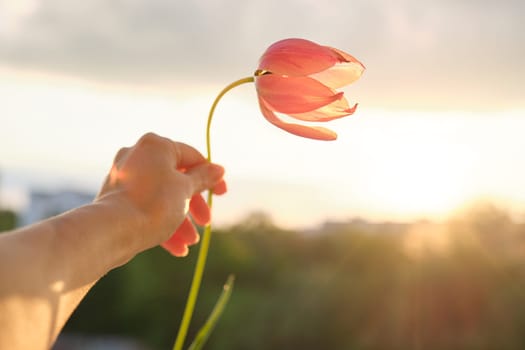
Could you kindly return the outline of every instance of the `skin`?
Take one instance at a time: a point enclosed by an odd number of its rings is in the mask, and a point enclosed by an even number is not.
[[[92,286],[103,276],[111,270],[126,263],[140,252],[163,243],[170,239],[171,243],[167,248],[173,255],[184,256],[187,252],[187,245],[198,242],[198,234],[188,218],[188,210],[196,223],[205,224],[210,219],[210,212],[199,193],[212,187],[215,193],[221,194],[225,192],[224,171],[222,167],[208,163],[202,155],[192,147],[152,134],[145,134],[132,148],[124,148],[119,151],[105,182],[93,203],[27,227],[0,235],[0,349],[49,349],[71,314]]]

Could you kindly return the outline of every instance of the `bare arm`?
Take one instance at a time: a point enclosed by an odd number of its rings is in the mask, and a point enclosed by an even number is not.
[[[122,150],[118,153],[111,171],[97,198],[93,203],[28,227],[13,232],[0,235],[0,349],[47,349],[51,347],[57,336],[71,314],[94,283],[110,270],[125,263],[143,250],[162,244],[174,255],[182,256],[187,253],[187,246],[198,242],[198,236],[187,217],[188,209],[197,223],[205,223],[209,218],[209,212],[198,194],[207,188],[214,188],[220,193],[225,191],[222,168],[207,163],[200,153],[189,146],[151,134],[147,134],[132,148]]]

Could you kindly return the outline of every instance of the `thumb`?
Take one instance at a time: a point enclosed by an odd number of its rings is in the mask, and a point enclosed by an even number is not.
[[[223,177],[225,171],[223,167],[219,165],[211,163],[206,163],[195,167],[186,172],[186,175],[190,177],[191,182],[192,186],[193,194],[199,193],[205,190],[213,188]]]

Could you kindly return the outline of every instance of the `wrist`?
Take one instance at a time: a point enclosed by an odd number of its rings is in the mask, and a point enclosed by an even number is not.
[[[71,255],[65,261],[73,259],[76,263],[72,265],[71,273],[77,273],[80,266],[85,268],[85,273],[95,280],[101,277],[111,270],[126,263],[138,253],[140,244],[137,240],[137,230],[139,219],[128,206],[119,203],[116,197],[108,196],[101,200],[97,200],[92,203],[63,214],[52,219],[59,251],[65,255]]]
[[[107,251],[113,251],[113,267],[117,267],[126,263],[136,255],[145,249],[143,228],[145,225],[145,218],[144,214],[130,204],[125,195],[118,191],[114,191],[96,199],[90,206],[95,212],[94,217],[102,227],[101,231],[105,231],[108,239],[105,242]]]

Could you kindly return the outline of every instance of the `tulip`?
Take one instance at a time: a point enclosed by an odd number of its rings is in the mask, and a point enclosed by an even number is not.
[[[325,122],[353,114],[358,104],[350,107],[343,93],[335,90],[356,81],[362,74],[365,68],[363,64],[352,56],[340,50],[326,46],[322,46],[310,41],[302,39],[286,39],[272,44],[261,57],[258,68],[255,73],[255,82],[260,108],[263,115],[269,122],[282,129],[293,134],[307,138],[323,140],[333,140],[337,138],[336,133],[323,127],[302,125],[285,122],[277,116],[275,112],[285,114],[294,119],[307,122]]]
[[[211,162],[211,139],[210,134],[212,117],[219,101],[228,91],[242,84],[255,82],[261,112],[268,121],[280,128],[295,135],[318,140],[333,140],[337,138],[336,132],[317,126],[309,126],[284,122],[275,113],[285,114],[294,119],[307,122],[325,122],[353,114],[358,104],[350,107],[343,93],[335,90],[357,80],[365,69],[364,65],[352,56],[340,50],[326,46],[322,46],[304,39],[287,39],[275,43],[269,47],[260,59],[259,65],[254,75],[240,79],[226,86],[218,95],[211,106],[206,129],[207,159]],[[191,210],[193,206],[190,202],[190,211],[196,223],[206,224],[204,230],[188,298],[179,330],[173,349],[182,350],[191,320],[202,278],[211,238],[211,225],[208,217],[199,219],[198,213]],[[198,238],[190,221],[186,220],[168,242],[164,243],[164,247],[175,255],[181,256],[187,254],[187,246],[198,242]],[[214,311],[189,349],[200,349],[206,340],[218,319],[231,292],[233,279],[229,279]],[[207,203],[211,211],[213,190],[208,193]],[[199,197],[191,199],[201,208],[204,204]],[[217,188],[213,191],[220,194],[226,190]]]

